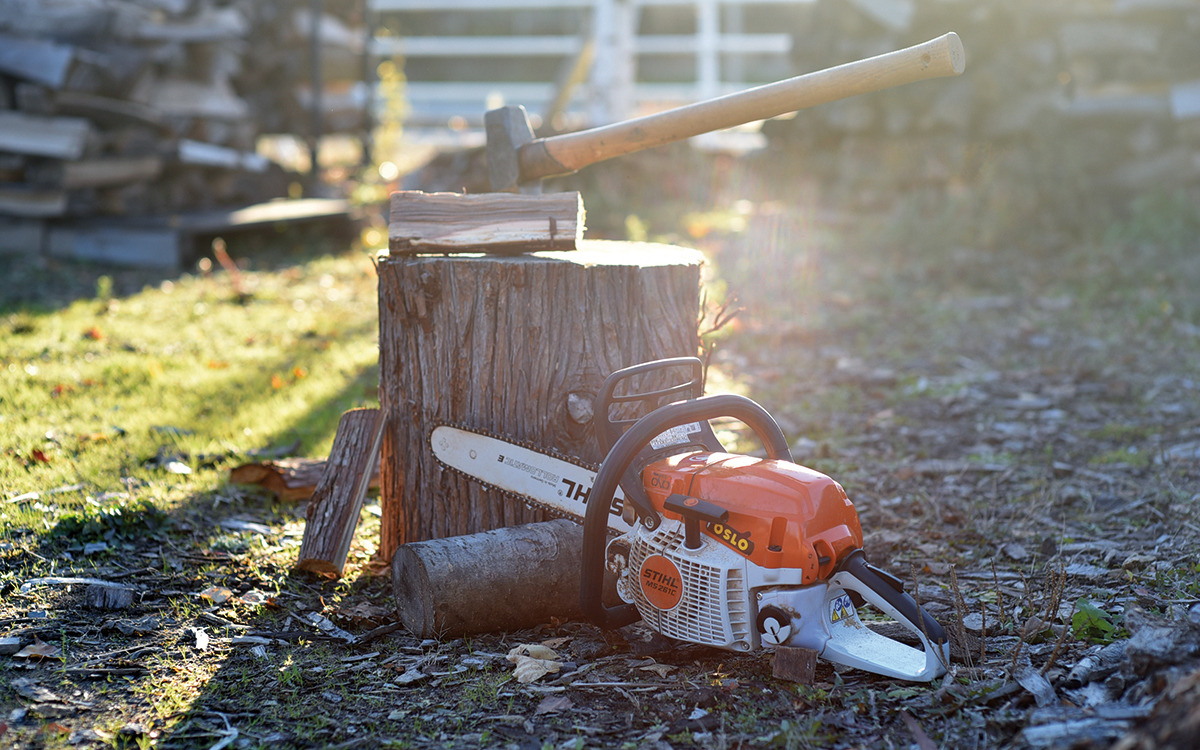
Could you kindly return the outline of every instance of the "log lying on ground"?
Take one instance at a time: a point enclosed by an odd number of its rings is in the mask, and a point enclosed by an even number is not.
[[[389,228],[389,245],[392,253],[467,252],[508,253],[544,250],[574,250],[583,236],[584,212],[582,200],[578,191],[538,195],[499,193],[469,194],[401,191],[392,194]]]
[[[326,575],[341,576],[365,496],[378,463],[384,421],[378,408],[349,410],[340,420],[328,462],[307,509],[307,519],[296,568]]]
[[[392,578],[398,613],[407,630],[422,638],[456,636],[477,633],[518,630],[549,622],[551,618],[580,619],[580,575],[583,526],[562,518],[546,522],[503,528],[471,535],[405,544],[396,550],[392,564]],[[611,574],[605,584],[607,605],[616,605],[615,586]]]

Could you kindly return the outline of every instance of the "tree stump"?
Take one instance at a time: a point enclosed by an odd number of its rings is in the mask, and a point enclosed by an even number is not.
[[[381,407],[388,422],[383,438],[380,483],[382,518],[380,555],[389,560],[399,544],[467,534],[544,520],[546,515],[441,467],[432,456],[427,439],[437,423],[460,424],[497,433],[596,463],[602,459],[591,424],[593,400],[605,377],[614,370],[650,360],[697,354],[701,254],[693,250],[657,244],[584,240],[574,252],[547,251],[514,256],[392,256],[379,263]]]

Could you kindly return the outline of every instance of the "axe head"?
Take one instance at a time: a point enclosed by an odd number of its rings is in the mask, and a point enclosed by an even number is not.
[[[526,111],[522,105],[508,105],[485,113],[486,153],[490,185],[493,191],[502,192],[517,192],[521,182],[519,155],[521,146],[533,140],[534,133]]]

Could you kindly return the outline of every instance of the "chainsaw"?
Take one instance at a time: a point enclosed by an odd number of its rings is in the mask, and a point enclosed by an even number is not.
[[[464,427],[439,424],[429,438],[435,457],[445,466],[554,514],[584,522],[580,600],[585,617],[606,630],[639,621],[673,639],[739,652],[786,647],[811,648],[827,661],[899,679],[928,682],[946,673],[950,648],[943,628],[906,592],[900,579],[866,562],[858,513],[842,487],[829,476],[794,463],[784,435],[771,415],[751,399],[731,394],[702,396],[703,368],[698,358],[684,357],[641,364],[611,373],[598,394],[594,425],[606,457],[596,471],[576,460]],[[765,448],[766,458],[728,453],[717,438],[709,420],[738,419],[752,430]],[[866,627],[859,610],[867,605],[913,632],[923,648],[906,645]],[[608,608],[601,599],[606,566],[615,574],[621,605]]]

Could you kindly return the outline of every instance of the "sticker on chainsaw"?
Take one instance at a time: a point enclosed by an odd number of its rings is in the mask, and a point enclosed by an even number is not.
[[[661,610],[671,610],[678,606],[682,598],[682,581],[680,571],[673,561],[661,555],[651,555],[644,560],[640,568],[639,579],[642,593],[651,605]]]
[[[854,616],[855,610],[849,595],[843,594],[832,601],[830,605],[830,622],[835,623]]]
[[[749,538],[751,532],[740,532],[725,524],[709,522],[707,526],[708,531],[718,539],[726,544],[739,553],[748,556],[754,551],[754,543]]]
[[[690,435],[701,433],[701,427],[698,422],[674,427],[664,431],[650,441],[650,445],[657,450],[672,446],[691,442]]]
[[[552,472],[542,469],[538,467],[498,453],[497,461],[504,465],[527,474],[531,479],[551,486],[555,486],[559,483],[560,477]]]

